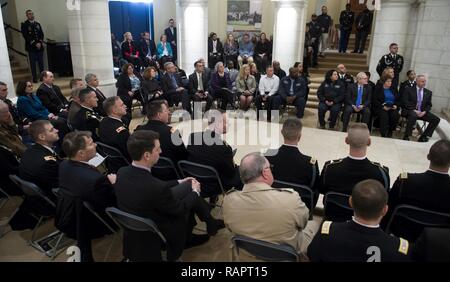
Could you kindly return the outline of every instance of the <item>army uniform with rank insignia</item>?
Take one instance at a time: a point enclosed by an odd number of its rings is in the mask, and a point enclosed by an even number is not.
[[[101,118],[99,114],[97,113],[92,109],[82,106],[81,107],[79,111],[78,111],[73,120],[73,122],[72,127],[73,125],[74,130],[85,131],[89,131],[92,133],[92,137],[94,141],[98,141],[99,140],[98,129],[100,124]]]
[[[307,254],[311,262],[399,262],[410,261],[410,246],[408,241],[401,238],[398,238],[387,234],[379,227],[363,225],[353,220],[345,222],[337,222],[325,221],[317,234],[312,241],[308,248]]]
[[[403,56],[396,54],[394,55],[390,53],[385,55],[380,59],[380,60],[376,68],[377,72],[380,76],[381,77],[383,71],[388,67],[389,67],[393,68],[394,72],[394,78],[392,82],[392,87],[393,87],[398,90],[400,73],[401,72],[403,68],[404,60]]]
[[[385,188],[387,192],[390,186],[389,169],[376,162],[371,162],[368,158],[361,159],[357,159],[350,157],[326,162],[324,166],[320,177],[319,192],[324,195],[329,192],[334,192],[351,195],[354,186],[363,180],[372,179],[379,181]],[[350,219],[352,213],[342,213],[341,210],[335,210],[331,207],[326,209],[326,217],[341,221],[344,220]],[[341,204],[349,205],[346,202]]]
[[[23,154],[19,168],[19,176],[25,180],[34,183],[46,193],[49,197],[53,198],[52,189],[59,187],[59,165],[62,161],[53,149],[36,143],[32,146]]]
[[[128,151],[127,146],[127,142],[130,135],[128,127],[125,125],[121,119],[108,116],[102,119],[100,123],[98,131],[100,140],[101,142],[116,148],[121,152],[124,157],[131,161]]]
[[[44,39],[44,35],[42,27],[38,22],[34,21],[32,22],[27,20],[21,24],[21,33],[25,40],[25,48],[29,55],[30,63],[32,72],[33,82],[37,83],[36,64],[37,62],[39,66],[39,72],[42,72],[44,69],[43,57],[44,45],[43,47]],[[40,48],[36,47],[39,42],[41,44]]]

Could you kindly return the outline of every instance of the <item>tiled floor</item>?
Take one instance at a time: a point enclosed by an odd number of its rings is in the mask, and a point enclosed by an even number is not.
[[[389,139],[378,137],[372,137],[372,144],[368,151],[368,156],[371,160],[382,163],[390,168],[391,181],[395,179],[402,171],[417,172],[425,171],[428,166],[426,156],[433,140],[427,143],[408,142],[397,139]],[[316,129],[317,121],[317,112],[313,110],[307,110],[303,120],[304,128],[299,146],[303,153],[317,157],[321,169],[326,160],[344,157],[348,154],[348,147],[344,144],[345,134],[340,132]],[[226,138],[233,147],[238,149],[234,160],[238,163],[245,154],[267,148],[271,146],[276,147],[281,143],[280,124],[272,123],[272,133],[266,134],[264,126],[266,122],[260,122],[259,127],[255,121],[248,121],[230,118],[230,130]],[[27,245],[26,241],[30,238],[31,231],[10,231],[7,226],[6,233],[0,240],[0,261],[49,261],[48,257]],[[183,261],[191,262],[198,261],[229,261],[229,250],[231,234],[228,230],[221,230],[216,236],[211,238],[206,244],[185,251],[182,257]],[[102,239],[96,240],[93,245],[95,259],[102,262],[113,236],[109,236]],[[202,127],[202,123],[193,125],[189,122],[174,124],[182,133],[183,138],[187,138],[194,127],[197,131]],[[20,202],[19,198],[15,198],[0,210],[0,218],[4,218],[11,214]],[[121,240],[116,238],[108,261],[121,261]],[[52,222],[48,222],[42,229],[42,235],[52,230]],[[142,117],[133,119],[131,130],[143,121]],[[68,255],[62,253],[56,257],[56,261],[64,261],[68,260]],[[255,141],[254,145],[238,145],[240,140]],[[314,220],[321,220],[317,216]],[[378,135],[375,130],[373,135]],[[262,136],[255,139],[256,136]]]

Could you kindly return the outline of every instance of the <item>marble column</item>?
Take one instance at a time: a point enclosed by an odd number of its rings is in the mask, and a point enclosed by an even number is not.
[[[0,28],[0,80],[8,85],[8,97],[15,97],[15,93],[13,79],[12,75],[10,62],[8,52],[6,37],[4,28]],[[4,23],[3,22],[3,17],[1,11],[0,13],[0,22]]]
[[[194,71],[194,64],[199,58],[203,58],[207,61],[208,24],[208,0],[176,0],[176,13],[177,17],[176,22],[177,26],[178,58],[178,63],[181,68],[186,71],[187,76]]]
[[[115,86],[116,79],[114,77],[112,56],[110,22],[108,0],[80,0],[76,1],[79,5],[68,6],[68,26],[74,77],[84,78],[87,73],[95,73],[99,79],[101,91],[107,96],[115,96],[117,92]]]
[[[375,12],[373,33],[371,36],[372,46],[369,61],[369,70],[372,75],[372,80],[375,81],[379,79],[379,76],[376,71],[377,64],[381,57],[389,52],[389,45],[394,42],[399,45],[399,54],[403,55],[405,60],[403,71],[400,75],[400,80],[405,79],[407,69],[409,69],[411,64],[411,56],[414,43],[417,18],[417,8],[413,5],[417,0],[381,0],[381,9]]]
[[[280,62],[281,68],[288,72],[288,70],[296,61],[303,62],[304,43],[306,19],[307,7],[307,0],[271,0],[275,3],[274,16],[273,45],[273,60]]]

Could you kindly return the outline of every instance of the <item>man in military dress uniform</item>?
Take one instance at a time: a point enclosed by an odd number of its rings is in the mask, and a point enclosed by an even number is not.
[[[29,55],[30,64],[32,72],[33,82],[36,83],[38,82],[36,71],[36,62],[39,66],[39,72],[42,72],[44,69],[43,57],[44,45],[44,34],[40,23],[36,22],[35,20],[33,11],[27,9],[26,14],[27,20],[21,24],[21,32],[25,40],[25,48]]]
[[[72,125],[74,130],[85,131],[90,131],[92,134],[92,139],[95,141],[99,140],[98,131],[101,119],[100,115],[93,110],[98,105],[97,101],[96,93],[92,90],[87,88],[80,91],[79,95],[80,103],[81,108],[75,116]]]
[[[106,99],[106,96],[98,89],[99,83],[99,81],[96,75],[91,73],[88,73],[85,77],[86,85],[87,88],[93,90],[96,94],[96,96],[98,100],[98,106],[93,109],[103,117],[107,115],[107,114],[103,108],[103,103]]]
[[[339,53],[346,53],[349,39],[355,17],[355,15],[353,11],[351,11],[351,4],[347,4],[346,6],[346,10],[342,11],[341,11],[339,20],[341,33],[339,45]]]
[[[337,222],[325,221],[317,234],[312,241],[308,248],[307,254],[311,262],[397,262],[410,261],[410,246],[407,240],[389,235],[382,230],[379,225],[381,220],[385,215],[388,209],[387,202],[388,195],[384,187],[377,181],[371,179],[360,182],[356,185],[353,190],[349,201],[354,210],[354,216],[352,220],[345,222]]]
[[[404,60],[403,56],[402,56],[396,53],[398,53],[398,44],[394,43],[392,43],[389,47],[390,53],[383,56],[380,60],[378,64],[376,69],[381,78],[381,75],[385,68],[389,67],[393,68],[394,72],[394,78],[392,82],[392,87],[393,87],[398,90],[400,73],[401,72],[403,68]]]
[[[345,92],[347,90],[348,86],[354,83],[354,79],[351,75],[347,73],[347,70],[344,64],[340,64],[338,65],[337,66],[338,76],[340,81],[344,84],[345,88]]]
[[[367,157],[367,147],[371,145],[370,133],[365,123],[354,123],[348,130],[348,134],[345,141],[350,147],[350,152],[348,157],[336,160],[326,162],[324,166],[320,177],[319,192],[324,195],[329,192],[336,192],[351,195],[352,189],[359,182],[368,179],[378,180],[383,186],[387,192],[390,186],[389,169],[381,164],[370,161]],[[326,211],[325,218],[336,220],[345,220],[351,218],[351,213],[341,212],[341,210],[333,209],[331,205]],[[343,204],[348,205],[345,201]]]

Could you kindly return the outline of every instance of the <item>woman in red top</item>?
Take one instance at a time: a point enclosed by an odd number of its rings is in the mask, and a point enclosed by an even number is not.
[[[139,72],[142,65],[142,62],[139,56],[138,46],[136,44],[133,40],[133,36],[130,32],[126,32],[124,35],[124,40],[121,45],[123,58],[129,62],[130,63],[134,65],[135,69]]]

